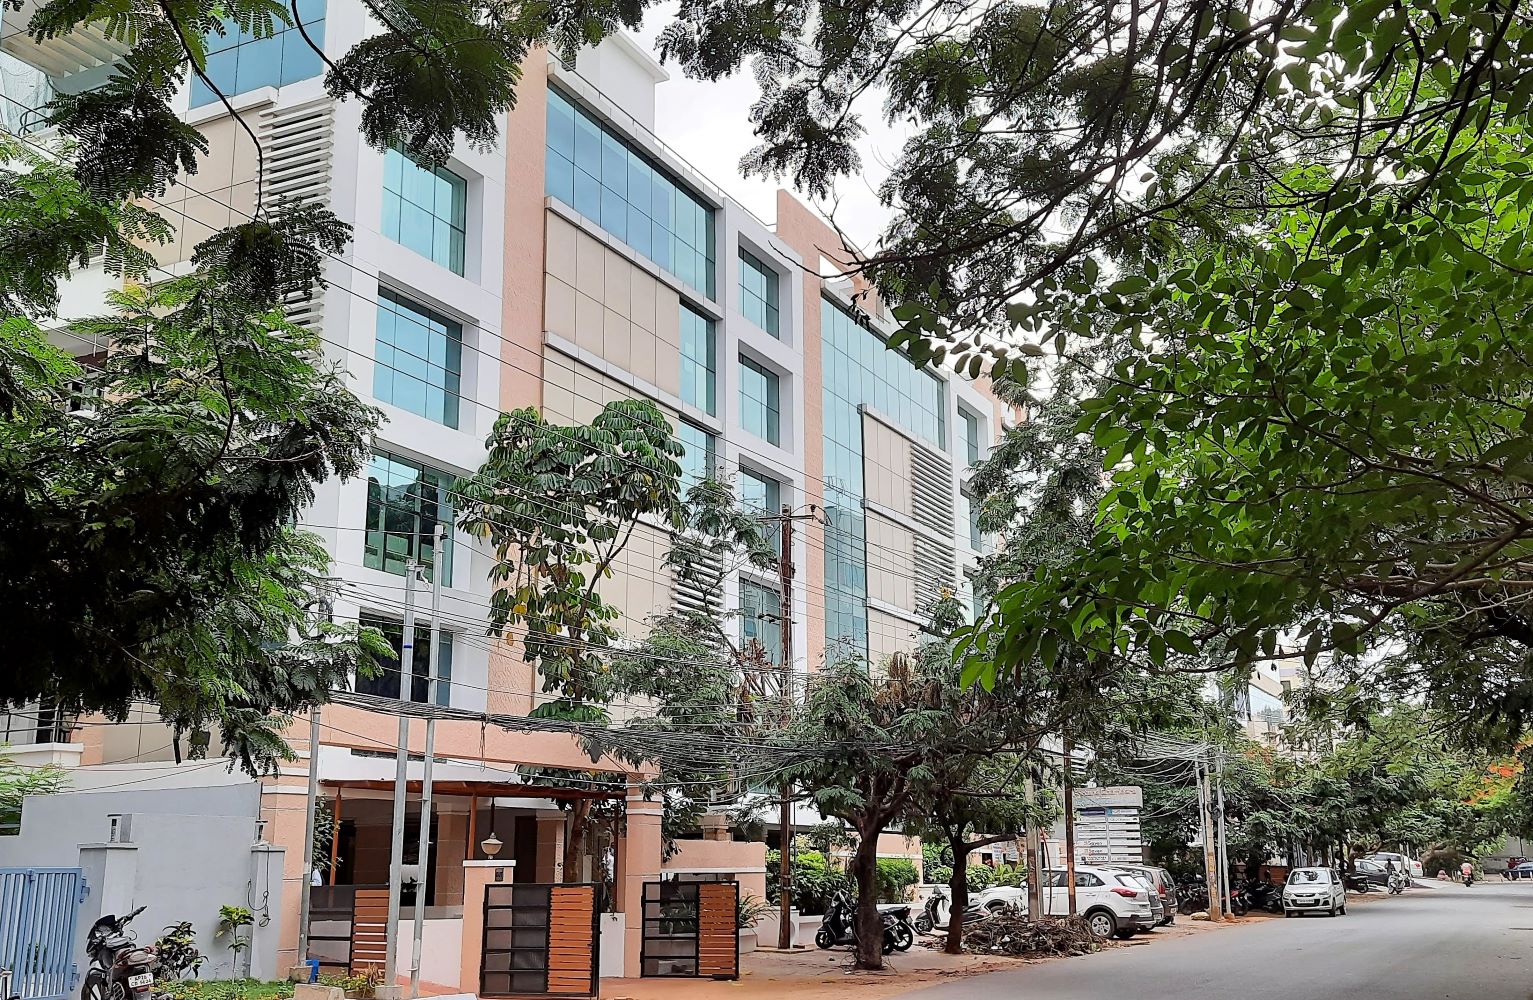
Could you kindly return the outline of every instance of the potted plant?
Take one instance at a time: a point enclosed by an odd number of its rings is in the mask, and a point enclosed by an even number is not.
[[[739,953],[746,954],[755,951],[759,943],[755,926],[757,921],[771,910],[770,905],[760,897],[753,894],[748,894],[738,900],[737,907],[737,925],[739,937]]]

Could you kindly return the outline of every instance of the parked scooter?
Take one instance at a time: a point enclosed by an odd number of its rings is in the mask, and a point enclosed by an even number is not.
[[[911,908],[910,904],[885,904],[877,907],[887,931],[893,933],[895,950],[906,951],[914,944],[914,933],[910,920]]]
[[[1372,891],[1374,887],[1366,875],[1360,872],[1346,872],[1343,879],[1345,890],[1350,892],[1365,893]]]
[[[1281,897],[1282,893],[1281,886],[1265,881],[1251,881],[1244,886],[1244,891],[1249,901],[1251,909],[1259,909],[1274,914],[1283,912]]]
[[[1402,894],[1409,884],[1407,877],[1401,872],[1397,870],[1390,873],[1388,884],[1388,892],[1391,894]]]
[[[94,923],[88,934],[86,948],[90,964],[81,990],[81,1000],[149,1000],[160,963],[154,946],[138,945],[126,926],[146,908],[140,907],[125,916],[104,915]]]
[[[815,943],[820,949],[828,949],[837,945],[855,945],[854,923],[856,911],[855,903],[847,893],[839,892],[833,896],[831,904],[824,915],[820,929],[816,932]],[[887,955],[896,949],[896,935],[889,922],[885,920],[883,929],[882,952]]]
[[[916,933],[923,935],[929,934],[940,928],[945,929],[949,923],[951,906],[950,900],[944,890],[939,885],[926,901],[920,914],[916,915],[913,922],[913,928]]]

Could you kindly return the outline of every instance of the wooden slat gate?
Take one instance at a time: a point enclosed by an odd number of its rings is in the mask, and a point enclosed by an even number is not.
[[[737,882],[702,882],[658,881],[644,884],[641,975],[647,977],[667,977],[737,979],[739,975],[739,943],[737,919],[739,887]]]
[[[373,885],[312,886],[311,896],[308,958],[318,960],[323,973],[361,974],[372,968],[382,969],[386,960],[386,928],[388,904],[388,887]]]
[[[504,997],[554,995],[570,997],[596,997],[598,990],[600,939],[599,910],[600,886],[593,884],[494,884],[486,885],[483,941],[479,990],[479,997]]]
[[[80,868],[0,868],[0,969],[9,971],[8,992],[0,995],[18,995],[24,1000],[62,1000],[72,991],[78,977],[73,959],[79,909],[87,894],[85,878]]]

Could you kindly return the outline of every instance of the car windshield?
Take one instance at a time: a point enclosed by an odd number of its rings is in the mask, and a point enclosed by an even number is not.
[[[1315,869],[1300,869],[1291,873],[1288,880],[1289,884],[1311,884],[1326,883],[1330,881],[1328,871]]]

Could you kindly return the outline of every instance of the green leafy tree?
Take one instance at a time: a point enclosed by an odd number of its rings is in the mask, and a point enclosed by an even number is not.
[[[19,832],[23,802],[26,796],[52,794],[68,786],[68,773],[62,768],[51,766],[34,767],[15,764],[4,752],[4,746],[0,744],[0,834],[11,835]]]
[[[14,638],[0,692],[0,705],[47,701],[70,713],[99,711],[121,720],[135,701],[155,703],[176,733],[218,730],[227,752],[249,771],[269,770],[289,752],[280,735],[293,713],[323,702],[385,649],[378,635],[314,618],[310,611],[329,563],[318,540],[291,527],[323,480],[359,474],[378,415],[349,392],[338,369],[320,362],[316,336],[284,321],[274,297],[255,293],[246,279],[253,268],[272,267],[286,279],[304,280],[280,247],[202,254],[192,273],[148,287],[134,284],[108,298],[106,314],[61,325],[59,337],[101,347],[98,354],[79,361],[53,346],[34,320],[19,312],[0,318],[0,518],[9,526],[0,548],[4,621]],[[0,241],[0,300],[8,310],[46,310],[57,301],[57,257],[44,252],[40,268],[15,258],[37,244],[50,219],[81,233],[81,244],[58,254],[88,255],[85,238],[105,244],[108,266],[127,278],[142,277],[146,265],[131,241],[165,232],[139,209],[91,196],[68,171],[6,145],[0,151],[0,217],[14,218],[41,204],[37,217],[18,226],[21,242]]]
[[[1524,592],[1529,547],[1526,306],[1530,293],[1524,233],[1528,224],[1524,130],[1493,125],[1452,147],[1454,170],[1424,189],[1408,178],[1369,198],[1334,198],[1323,211],[1275,209],[1241,245],[1209,246],[1101,292],[1081,281],[1038,304],[1063,334],[1111,341],[1129,351],[1081,404],[1080,432],[1089,434],[1111,479],[1089,542],[1075,557],[1003,587],[984,631],[995,641],[972,666],[995,679],[1066,641],[1116,663],[1235,668],[1284,652],[1331,664],[1328,682],[1306,688],[1320,702],[1365,693],[1368,687],[1425,692],[1435,705],[1458,712],[1469,731],[1504,747],[1528,729],[1533,692],[1524,667],[1533,632]],[[1285,180],[1289,187],[1325,187],[1330,176],[1317,168],[1294,168]],[[1368,648],[1402,649],[1403,656],[1361,657]]]

